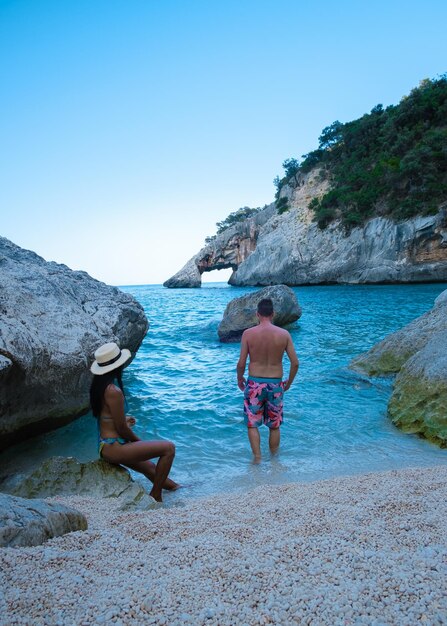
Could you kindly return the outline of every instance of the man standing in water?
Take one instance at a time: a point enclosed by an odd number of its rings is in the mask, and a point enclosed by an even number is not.
[[[289,332],[276,326],[272,322],[274,313],[272,300],[267,298],[260,301],[257,308],[258,326],[245,330],[242,336],[240,355],[237,365],[237,379],[240,390],[244,392],[244,406],[245,418],[248,429],[248,436],[255,462],[260,462],[261,456],[259,426],[263,423],[269,427],[269,446],[272,454],[277,452],[280,442],[280,426],[283,420],[283,393],[289,389],[298,371],[299,361]],[[282,360],[285,352],[290,360],[290,372],[287,380],[282,380],[283,373]],[[249,357],[249,374],[247,382],[244,375],[248,355]]]

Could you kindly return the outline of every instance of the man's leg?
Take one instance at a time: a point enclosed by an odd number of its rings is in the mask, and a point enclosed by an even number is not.
[[[258,427],[262,425],[264,412],[264,401],[262,397],[262,393],[257,392],[257,383],[249,379],[244,391],[244,402],[245,422],[248,428],[248,437],[254,457],[254,462],[258,464],[261,460],[260,435]]]
[[[248,436],[251,447],[254,457],[255,464],[256,463],[260,462],[261,458],[260,438],[259,429],[256,427],[248,427]]]
[[[276,454],[278,451],[280,444],[280,429],[279,427],[277,428],[270,428],[269,435],[269,446],[271,454]]]
[[[265,423],[269,428],[269,446],[271,454],[273,455],[277,453],[280,445],[280,426],[283,420],[283,383],[273,383],[269,385],[268,392],[268,397],[266,407],[266,416]]]

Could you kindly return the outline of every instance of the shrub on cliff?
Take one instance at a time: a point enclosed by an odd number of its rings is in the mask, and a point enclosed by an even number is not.
[[[300,169],[300,165],[298,160],[294,158],[289,158],[284,161],[282,165],[285,171],[285,173],[283,177],[276,176],[273,182],[276,189],[275,198],[277,202],[277,206],[279,209],[278,204],[281,188],[294,176],[298,173]]]
[[[290,209],[287,198],[283,197],[276,200],[276,206],[278,213],[278,214],[282,214]]]
[[[243,221],[248,218],[253,216],[261,210],[261,207],[251,208],[246,206],[241,208],[227,216],[223,221],[216,223],[217,229],[217,235],[209,236],[205,238],[205,243],[207,244],[211,243],[215,240],[216,236],[220,234],[235,224]],[[264,208],[267,206],[266,204]]]
[[[320,227],[324,227],[334,219],[339,218],[347,228],[363,223],[366,219],[378,215],[386,215],[399,220],[422,214],[435,213],[447,196],[447,74],[438,79],[425,80],[398,104],[389,106],[385,109],[379,104],[361,118],[344,124],[338,121],[325,128],[319,138],[319,148],[305,155],[297,170],[281,179],[275,179],[278,199],[280,188],[299,172],[306,173],[318,165],[331,181],[331,190],[319,199],[313,200],[310,206]]]
[[[239,222],[241,222],[257,213],[261,208],[251,208],[246,206],[241,208],[227,216],[223,221],[216,223],[217,229],[217,234],[221,233],[228,228]]]

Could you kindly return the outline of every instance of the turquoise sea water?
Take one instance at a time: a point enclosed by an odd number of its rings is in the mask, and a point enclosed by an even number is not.
[[[391,391],[392,379],[366,379],[350,371],[347,366],[351,359],[381,339],[431,308],[434,300],[446,287],[441,284],[418,285],[303,287],[294,289],[303,310],[302,318],[290,329],[300,360],[299,376],[285,397],[285,417],[280,455],[270,460],[267,443],[268,431],[264,426],[261,431],[264,459],[260,465],[253,465],[242,414],[242,393],[237,389],[235,367],[239,353],[239,344],[220,344],[217,337],[217,327],[227,303],[232,299],[256,289],[230,287],[223,283],[209,283],[198,289],[169,290],[159,286],[122,287],[143,305],[150,322],[150,329],[136,357],[123,375],[130,413],[138,418],[137,433],[143,438],[167,438],[176,442],[177,452],[172,477],[191,488],[168,495],[172,502],[187,495],[202,496],[224,491],[242,490],[265,484],[318,479],[335,476],[414,466],[426,466],[447,462],[447,452],[413,435],[405,435],[395,428],[386,416],[386,407]],[[11,471],[20,460],[29,464],[56,454],[76,456],[81,460],[96,458],[95,420],[89,414],[66,427],[16,446],[2,456],[2,464]]]

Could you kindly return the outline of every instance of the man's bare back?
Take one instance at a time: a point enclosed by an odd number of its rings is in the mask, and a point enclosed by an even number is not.
[[[282,358],[286,351],[291,364],[291,369],[289,377],[285,385],[285,391],[289,388],[298,370],[298,360],[290,333],[283,329],[273,325],[271,318],[265,318],[258,316],[260,322],[258,326],[245,330],[242,336],[240,357],[237,367],[239,388],[243,391],[245,387],[244,374],[247,360],[249,356],[249,375],[257,377],[282,378],[283,374]]]
[[[283,373],[282,360],[283,355],[287,348],[290,336],[288,332],[270,323],[268,324],[262,324],[246,331],[246,340],[250,357],[249,368],[249,374],[253,376],[264,377],[282,377]]]

